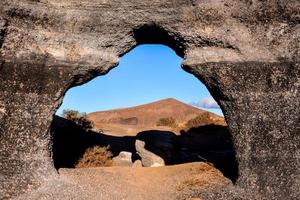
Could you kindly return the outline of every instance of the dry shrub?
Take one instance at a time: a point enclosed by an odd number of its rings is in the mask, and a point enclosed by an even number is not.
[[[203,114],[199,115],[196,117],[190,120],[186,123],[185,128],[188,129],[197,127],[211,124],[219,124],[214,122],[217,120],[214,120],[209,112],[204,112]]]
[[[218,185],[222,185],[227,183],[227,179],[223,176],[223,174],[210,163],[202,163],[202,164],[198,166],[195,168],[191,169],[190,175],[184,180],[177,185],[177,189],[178,191],[182,191],[187,189],[196,191],[200,188],[207,188],[212,187]]]
[[[70,110],[68,109],[63,111],[63,116],[64,118],[74,122],[79,126],[83,128],[84,130],[88,131],[93,128],[93,122],[87,119],[86,117],[86,113],[79,113],[81,112],[74,110]]]
[[[167,126],[172,128],[176,128],[177,127],[177,123],[175,118],[171,117],[167,117],[165,118],[161,118],[157,121],[156,125],[159,126]]]
[[[80,160],[78,162],[75,167],[76,168],[99,167],[103,167],[112,166],[112,154],[109,150],[109,146],[105,147],[95,146],[86,150],[84,154]]]
[[[186,180],[182,183],[187,187],[196,187],[203,186],[208,184],[210,183],[206,180],[198,178],[193,178]]]

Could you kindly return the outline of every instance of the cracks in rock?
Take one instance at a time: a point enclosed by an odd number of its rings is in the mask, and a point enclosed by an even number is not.
[[[230,43],[225,41],[219,40],[216,38],[208,38],[200,36],[199,36],[195,39],[195,43],[197,47],[216,47],[221,48],[228,49],[238,52],[236,53],[240,53],[240,51],[238,47],[234,45],[230,44]]]
[[[22,23],[22,25],[26,25],[32,27],[37,26],[41,26],[45,28],[53,27],[53,25],[59,22],[58,20],[62,17],[57,13],[55,13],[55,17],[52,11],[46,12],[42,12],[37,9],[35,10],[32,9],[32,6],[25,6],[23,7],[13,6],[8,9],[5,12],[7,16],[19,23]],[[43,7],[42,7],[40,9],[42,10],[47,9]],[[35,5],[36,7],[41,5]],[[51,9],[52,8],[47,8],[49,9]]]
[[[5,35],[7,26],[7,21],[4,19],[0,19],[0,49],[1,49],[4,42]],[[1,56],[1,52],[0,50],[0,54]]]

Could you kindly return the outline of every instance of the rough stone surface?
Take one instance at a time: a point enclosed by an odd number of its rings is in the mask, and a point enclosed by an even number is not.
[[[131,166],[133,165],[132,160],[132,154],[131,152],[121,151],[118,156],[114,157],[113,160],[113,165],[116,166]]]
[[[137,160],[133,163],[132,167],[142,167],[142,163],[141,160]]]
[[[222,109],[235,143],[240,175],[235,187],[222,191],[216,196],[208,196],[207,199],[245,199],[240,191],[259,195],[263,199],[283,199],[292,200],[300,198],[300,95],[299,91],[300,83],[300,4],[298,0],[168,0],[150,0],[144,1],[118,0],[0,0],[0,7],[0,199],[9,199],[38,188],[50,179],[59,179],[51,158],[51,135],[48,130],[54,113],[61,103],[66,91],[73,86],[82,84],[95,77],[104,74],[117,65],[120,57],[139,44],[150,43],[158,43],[168,45],[184,58],[183,68],[194,75],[205,84]]]
[[[138,133],[136,137],[137,140],[142,141],[145,143],[145,149],[155,154],[163,159],[165,164],[169,165],[175,163],[176,155],[178,152],[178,138],[177,138],[175,133],[168,131],[150,130],[146,130],[148,131],[143,131]]]
[[[164,160],[162,158],[155,154],[145,148],[145,142],[140,140],[136,140],[135,145],[135,146],[137,153],[141,158],[142,166],[147,167],[157,167],[164,166],[165,164]]]

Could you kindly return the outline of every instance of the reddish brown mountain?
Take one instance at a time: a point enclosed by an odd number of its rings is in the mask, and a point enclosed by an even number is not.
[[[196,117],[203,114],[207,114],[208,112],[194,107],[190,105],[181,102],[175,99],[170,98],[142,105],[127,108],[117,109],[105,111],[95,112],[88,114],[88,119],[94,122],[96,129],[101,129],[104,131],[114,135],[134,135],[141,131],[154,129],[157,130],[171,130],[170,127],[157,126],[157,122],[162,118],[168,118],[173,117],[178,125],[184,127],[184,125],[187,121]],[[211,119],[211,123],[224,123],[224,119],[216,114],[209,113],[209,118]]]

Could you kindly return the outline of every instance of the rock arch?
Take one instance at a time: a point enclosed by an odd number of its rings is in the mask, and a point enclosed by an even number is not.
[[[239,165],[240,176],[235,188],[225,190],[219,199],[244,198],[243,193],[249,191],[263,199],[299,199],[299,163],[300,129],[299,124],[300,104],[299,88],[300,84],[299,49],[299,11],[296,1],[193,1],[180,0],[124,1],[108,1],[100,0],[88,1],[28,0],[16,1],[5,0],[0,2],[0,159],[0,198],[8,199],[38,187],[50,179],[59,179],[51,161],[51,136],[48,130],[54,113],[68,88],[84,83],[96,76],[105,74],[118,63],[118,58],[137,45],[144,43],[163,43],[174,49],[178,55],[184,57],[183,68],[203,81],[222,108],[235,142]]]

